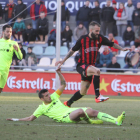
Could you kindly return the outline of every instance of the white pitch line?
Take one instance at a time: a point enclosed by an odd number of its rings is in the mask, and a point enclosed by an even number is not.
[[[43,125],[39,124],[33,124],[29,123],[29,125],[33,125],[44,126],[55,127],[53,126],[58,127],[82,127],[86,128],[84,127],[91,128],[106,128],[111,129],[109,128],[113,129],[111,128],[120,129],[140,129],[138,128],[124,127],[121,126],[113,127],[102,126],[100,125],[101,126],[89,125],[90,124],[86,125],[84,123],[83,127],[82,125],[75,124],[77,125],[58,125],[60,124],[56,125],[52,125],[46,124],[47,125],[41,124]],[[6,124],[13,125],[17,124],[18,126],[18,124],[21,125],[28,125],[24,123],[5,123],[6,126]]]

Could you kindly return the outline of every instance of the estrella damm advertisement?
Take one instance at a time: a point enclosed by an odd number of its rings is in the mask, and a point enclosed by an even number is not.
[[[55,73],[53,72],[26,72],[10,71],[9,74],[7,81],[7,82],[3,91],[5,92],[9,92],[28,93],[35,93],[44,88],[47,89],[49,89],[50,93],[54,92],[56,89],[56,84]],[[118,93],[122,95],[123,96],[140,96],[140,83],[139,78],[140,80],[140,75],[134,74],[130,75],[126,74],[122,74],[104,73],[106,74],[101,74],[100,79],[100,93],[103,95],[118,95]],[[64,91],[64,94],[73,94],[81,88],[81,78],[80,74],[76,73],[61,73],[64,75],[66,82],[66,87]],[[94,96],[94,90],[93,81],[88,91],[88,94],[93,94]]]

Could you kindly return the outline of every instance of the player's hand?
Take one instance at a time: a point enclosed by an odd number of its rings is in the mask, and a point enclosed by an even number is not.
[[[13,45],[14,49],[18,52],[18,47],[15,45]]]
[[[5,120],[9,121],[19,121],[19,119],[15,118],[10,118]]]
[[[57,67],[56,71],[57,73],[61,73],[61,68],[58,69]]]
[[[9,119],[5,119],[8,121],[13,121],[10,117]]]
[[[55,66],[59,66],[58,67],[56,70],[60,69],[62,64],[63,64],[63,61],[57,61],[55,64]]]
[[[127,50],[131,51],[131,48],[123,48],[122,51],[129,51]]]

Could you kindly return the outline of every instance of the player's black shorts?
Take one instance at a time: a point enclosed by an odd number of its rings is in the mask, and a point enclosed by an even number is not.
[[[81,80],[83,81],[87,81],[91,83],[92,81],[92,77],[94,76],[87,76],[87,68],[92,65],[84,64],[78,64],[76,68],[77,71],[80,75],[81,73]]]

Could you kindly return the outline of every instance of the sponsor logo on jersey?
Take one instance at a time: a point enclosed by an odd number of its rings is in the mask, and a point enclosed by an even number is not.
[[[92,51],[98,51],[98,47],[90,47],[85,49],[85,53],[88,53]]]
[[[12,52],[10,51],[12,50],[6,49],[0,49],[0,51]]]

